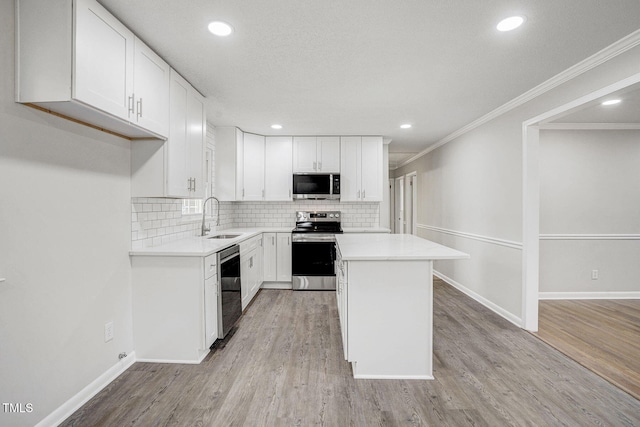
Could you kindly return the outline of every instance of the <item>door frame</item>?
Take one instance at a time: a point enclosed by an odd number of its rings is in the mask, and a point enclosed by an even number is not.
[[[406,185],[409,181],[411,188],[411,223],[407,225],[410,230],[410,234],[417,235],[417,171],[413,171],[405,174],[405,194],[406,192]],[[405,201],[405,221],[406,219],[406,213],[407,211],[406,206],[408,198]]]
[[[395,187],[394,193],[395,195],[394,208],[395,234],[405,234],[405,225],[404,202],[404,182],[405,178],[404,175],[396,178],[394,183]],[[401,221],[399,227],[397,221]],[[400,186],[401,188],[397,187]]]
[[[523,173],[523,230],[522,263],[523,267],[522,318],[522,328],[534,332],[538,330],[539,276],[539,263],[540,229],[539,223],[540,209],[539,143],[539,130],[545,128],[545,123],[565,115],[570,112],[609,94],[640,83],[640,72],[627,78],[595,91],[589,93],[570,102],[527,120],[522,123],[522,133],[523,155],[522,159]]]

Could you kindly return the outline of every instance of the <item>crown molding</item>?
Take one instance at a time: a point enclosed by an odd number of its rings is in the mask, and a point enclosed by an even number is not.
[[[508,112],[545,93],[560,85],[565,83],[590,70],[635,47],[640,45],[640,29],[632,33],[564,71],[483,116],[454,132],[405,161],[398,165],[395,169],[402,167],[416,160],[421,157],[487,122]]]
[[[538,126],[540,130],[640,130],[640,123],[545,123]]]

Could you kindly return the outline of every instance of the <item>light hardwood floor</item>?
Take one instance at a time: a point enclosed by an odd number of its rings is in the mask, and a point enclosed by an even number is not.
[[[546,300],[539,303],[539,330],[536,335],[549,344],[581,364],[629,393],[637,399],[640,399],[640,300]]]
[[[337,426],[425,425],[438,426],[540,426],[551,425],[588,426],[593,425],[640,426],[640,402],[526,332],[518,328],[453,288],[436,280],[434,288],[434,380],[354,380],[349,364],[343,360],[334,292],[300,292],[263,289],[241,319],[235,334],[212,353],[199,365],[180,365],[137,363],[70,417],[63,426],[309,426],[314,425]],[[380,345],[385,346],[385,337],[380,336]]]

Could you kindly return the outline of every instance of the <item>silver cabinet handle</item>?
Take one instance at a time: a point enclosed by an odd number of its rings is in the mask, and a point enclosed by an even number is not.
[[[367,190],[362,190],[362,199],[364,200],[366,196],[365,195],[365,191]]]
[[[134,94],[132,94],[132,95],[128,97],[128,108],[129,118],[134,112]]]
[[[140,98],[137,102],[137,116],[138,118],[142,117],[142,98]]]
[[[195,193],[196,189],[196,179],[194,176],[193,181],[193,190]]]
[[[318,162],[318,170],[320,170],[321,172],[322,168],[322,162]]]
[[[313,170],[317,170],[317,162],[314,161],[313,164]]]
[[[358,190],[357,193],[357,199],[360,199],[360,190]]]
[[[188,191],[191,191],[192,187],[191,180],[191,178],[188,178]]]

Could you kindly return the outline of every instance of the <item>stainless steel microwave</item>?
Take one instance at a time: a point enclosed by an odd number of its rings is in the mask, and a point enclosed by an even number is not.
[[[293,199],[317,199],[321,200],[326,199],[340,199],[340,174],[313,173],[293,173]]]

